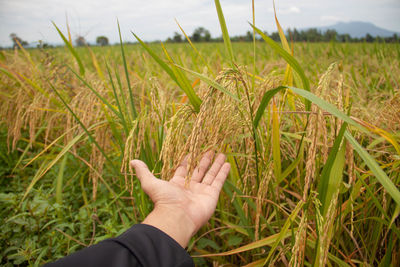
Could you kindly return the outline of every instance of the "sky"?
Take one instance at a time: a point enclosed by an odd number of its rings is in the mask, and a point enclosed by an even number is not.
[[[175,32],[180,32],[175,20],[176,18],[185,31],[190,35],[196,27],[202,26],[209,30],[214,37],[221,35],[214,1],[208,0],[68,0],[0,0],[0,47],[11,46],[12,42],[9,35],[15,32],[21,39],[33,44],[39,40],[52,44],[60,44],[62,41],[51,22],[53,22],[66,34],[66,17],[71,30],[72,37],[83,36],[90,43],[94,43],[97,36],[106,35],[112,44],[118,41],[117,18],[120,23],[124,41],[135,41],[131,30],[145,41],[164,40]],[[299,29],[311,27],[332,25],[339,21],[358,21],[373,22],[376,26],[400,33],[400,0],[276,0],[277,15],[280,23],[284,29],[295,27]],[[220,0],[230,35],[236,35],[243,34],[250,29],[248,21],[252,21],[251,0]],[[273,15],[273,0],[255,0],[255,8],[256,26],[267,32],[277,31]]]

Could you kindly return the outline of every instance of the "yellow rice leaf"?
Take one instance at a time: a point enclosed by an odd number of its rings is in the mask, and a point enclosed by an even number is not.
[[[88,49],[90,53],[92,60],[94,66],[100,78],[104,83],[105,84],[106,84],[105,82],[105,78],[103,73],[99,65],[95,55],[92,50],[91,50],[89,46],[87,46]]]
[[[282,28],[277,18],[276,13],[275,5],[275,1],[273,1],[274,15],[278,31],[282,44],[283,48],[289,53],[291,53],[291,50],[289,45]]]
[[[279,124],[279,120],[278,111],[274,100],[272,107],[273,110],[272,115],[272,146],[273,154],[274,170],[274,174],[277,180],[279,180],[281,175],[281,165],[280,144],[280,135],[279,131],[280,129]]]
[[[379,135],[385,139],[391,144],[392,144],[398,154],[400,155],[400,146],[395,137],[390,133],[384,130],[369,123],[355,117],[351,116],[352,119],[360,124],[370,131],[374,133]]]
[[[275,1],[273,1],[274,15],[278,31],[282,45],[284,49],[285,50],[293,56],[293,50],[291,50],[288,42],[285,35],[283,30],[277,18],[275,6]],[[283,84],[285,85],[292,86],[293,84],[293,75],[291,66],[288,64],[287,64],[285,72]]]
[[[198,257],[207,257],[222,256],[226,256],[235,254],[243,252],[261,247],[266,246],[270,246],[274,244],[276,240],[280,237],[280,233],[276,233],[278,234],[275,234],[259,240],[246,245],[226,252],[210,254],[205,254]],[[283,238],[287,238],[287,237],[291,236],[291,232],[286,232],[283,236]],[[295,231],[297,230],[296,228]]]
[[[260,267],[264,266],[265,259],[260,259],[245,265],[242,267]]]

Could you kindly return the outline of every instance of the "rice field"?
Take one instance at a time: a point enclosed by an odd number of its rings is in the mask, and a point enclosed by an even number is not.
[[[0,232],[0,259],[3,266],[37,266],[121,233],[136,223],[140,223],[152,208],[151,202],[143,192],[128,162],[136,158],[143,160],[158,177],[168,180],[182,157],[188,153],[191,170],[204,152],[213,150],[226,153],[232,168],[213,217],[190,242],[188,250],[198,266],[396,266],[400,263],[400,91],[400,44],[372,43],[288,43],[283,35],[277,44],[255,28],[264,40],[251,43],[231,43],[227,37],[224,43],[145,44],[136,36],[123,36],[123,40],[139,40],[138,44],[101,47],[73,47],[68,40],[68,33],[59,33],[67,46],[52,49],[0,50],[0,113],[1,119],[0,198],[2,225]]]

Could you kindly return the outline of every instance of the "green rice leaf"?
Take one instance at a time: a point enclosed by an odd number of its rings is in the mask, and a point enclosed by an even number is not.
[[[132,113],[133,119],[136,119],[137,117],[137,112],[134,103],[133,95],[129,77],[128,69],[123,45],[119,21],[117,21],[118,27],[119,37],[120,41],[120,45],[123,62],[125,74],[126,79],[128,87],[130,100],[130,104]]]
[[[328,102],[305,90],[293,87],[287,86],[280,86],[265,92],[256,113],[256,115],[253,123],[255,128],[257,128],[260,120],[265,111],[265,109],[273,96],[280,91],[286,88],[290,89],[295,93],[305,98],[318,106],[322,109],[330,113],[336,117],[351,125],[355,127],[359,130],[366,133],[369,132],[365,128],[356,122],[344,113],[336,108],[334,105]]]
[[[373,159],[355,139],[347,130],[344,135],[345,137],[353,147],[354,149],[364,161],[378,180],[397,204],[400,205],[400,192],[390,179],[380,167],[377,162]]]
[[[328,259],[329,259],[337,264],[337,266],[342,267],[350,267],[350,265],[340,259],[329,252],[328,253]],[[307,238],[306,243],[309,248],[313,250],[315,250],[316,241],[315,243],[315,241],[310,239],[311,238]]]
[[[177,67],[176,66],[174,61],[166,49],[163,44],[161,44],[164,52],[167,58],[171,64],[172,71],[174,72],[176,78],[177,78],[179,85],[180,83],[181,88],[185,93],[188,97],[190,102],[194,108],[195,111],[198,112],[200,108],[200,106],[202,102],[200,98],[197,95],[192,87],[188,78],[182,70]]]
[[[305,203],[303,201],[299,201],[295,208],[292,212],[290,216],[287,218],[285,223],[281,229],[281,231],[275,239],[270,251],[267,257],[264,262],[264,267],[266,264],[272,256],[277,247],[282,240],[287,237],[291,235],[291,231],[288,231],[290,226],[294,221],[296,219],[297,215]],[[293,232],[295,231],[293,228]]]
[[[240,101],[238,97],[234,95],[230,92],[228,91],[221,85],[215,81],[201,74],[183,67],[178,65],[175,65],[178,67],[192,74],[197,77],[204,82],[210,86],[211,86],[230,96],[232,98],[237,101]]]
[[[304,145],[305,142],[303,141],[300,146],[299,152],[296,158],[282,173],[278,180],[278,184],[284,180],[297,166],[299,164],[303,157]]]
[[[286,89],[286,87],[284,86],[279,86],[279,87],[269,90],[265,92],[260,103],[253,121],[254,128],[257,129],[259,122],[261,118],[264,113],[267,106],[268,106],[269,102],[275,94],[284,89]]]
[[[72,45],[66,38],[60,30],[56,25],[54,22],[52,22],[54,26],[58,32],[68,49],[69,50],[76,60],[78,64],[79,68],[80,75],[84,75],[85,73],[85,69],[83,64],[78,54],[75,49],[74,49]]]
[[[303,84],[304,89],[308,91],[310,91],[310,86],[308,78],[306,76],[304,71],[296,59],[289,53],[278,44],[265,34],[259,29],[250,23],[251,27],[263,38],[265,42],[269,45],[297,72],[300,77]],[[306,110],[310,110],[310,105],[309,101],[306,101]]]
[[[7,70],[1,67],[0,66],[0,71],[2,72],[7,76],[12,79],[16,81],[17,85],[20,85],[20,83],[18,79],[11,73]]]
[[[190,38],[183,29],[176,19],[175,20],[176,22],[181,31],[192,48],[202,61],[204,65],[206,65],[207,68],[210,74],[215,75],[214,72],[208,63],[192,42]]]
[[[79,124],[87,135],[91,143],[92,143],[98,148],[100,152],[110,164],[110,166],[114,169],[115,173],[119,173],[113,162],[111,160],[100,145],[98,143],[89,131],[77,116],[69,106],[61,95],[49,81],[49,84],[51,88],[56,94],[60,99],[68,110],[72,114],[75,119]]]
[[[201,101],[201,99],[197,96],[192,88],[191,87],[190,91],[186,85],[182,83],[182,79],[178,78],[176,72],[172,69],[162,60],[157,56],[151,48],[140,39],[137,35],[132,32],[132,33],[138,41],[142,46],[150,55],[167,73],[178,85],[187,95],[195,111],[198,112],[200,107]]]
[[[68,65],[68,67],[84,85],[88,88],[99,98],[101,102],[105,104],[114,114],[122,119],[121,116],[122,114],[119,113],[107,100],[107,99],[102,96],[82,77],[71,68]]]
[[[177,78],[176,77],[172,70],[163,60],[158,57],[150,47],[139,38],[136,34],[132,32],[132,33],[136,39],[140,44],[150,55],[167,73],[171,78],[172,79],[178,84]]]
[[[128,126],[125,119],[123,111],[120,104],[118,95],[116,91],[115,85],[112,77],[111,72],[108,65],[107,61],[105,62],[108,75],[112,88],[115,100],[118,108],[118,112],[119,112],[122,124],[124,128],[125,134],[129,134]]]
[[[225,47],[230,60],[230,62],[232,66],[232,68],[236,68],[234,64],[234,62],[235,60],[233,51],[232,46],[228,32],[225,20],[219,0],[215,0],[215,4],[218,16],[221,29]]]
[[[247,233],[250,237],[250,238],[254,239],[254,233],[253,228],[249,227],[247,227],[251,225],[251,221],[249,219],[246,215],[243,209],[243,201],[239,198],[235,197],[233,200],[232,204],[236,211],[239,216],[240,220],[242,226],[247,226],[246,229]],[[234,192],[239,193],[240,193],[240,190],[236,188],[233,184],[228,181],[227,180],[223,186],[223,191],[228,195],[231,200],[233,197]]]
[[[325,216],[332,199],[336,191],[339,190],[340,182],[342,181],[342,177],[344,162],[344,151],[342,143],[343,137],[348,123],[343,123],[338,135],[335,140],[326,162],[321,173],[320,180],[318,184],[318,196],[321,202],[321,212],[322,216]]]
[[[60,205],[62,205],[62,189],[64,174],[64,172],[68,157],[68,154],[67,154],[65,155],[64,155],[63,159],[61,162],[60,168],[57,176],[56,185],[56,202]]]
[[[22,203],[34,186],[48,171],[48,170],[56,164],[69,150],[75,144],[85,135],[84,131],[73,138],[69,143],[64,146],[62,150],[58,153],[56,157],[46,165],[42,165],[36,173],[31,182],[25,191],[23,198],[22,198],[20,203]]]
[[[255,26],[251,24],[250,24],[257,33],[263,38],[265,42],[269,45],[296,71],[299,75],[302,81],[305,90],[310,91],[310,86],[309,81],[305,75],[305,73],[301,66],[296,59],[278,44],[259,29]]]

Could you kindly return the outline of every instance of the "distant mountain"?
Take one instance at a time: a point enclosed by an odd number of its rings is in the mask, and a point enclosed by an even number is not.
[[[348,34],[353,37],[359,38],[364,37],[368,33],[374,37],[378,36],[383,37],[389,37],[396,33],[392,31],[378,27],[370,22],[353,21],[351,22],[339,22],[335,24],[330,26],[318,27],[316,28],[324,32],[329,29],[334,29],[340,34]]]

